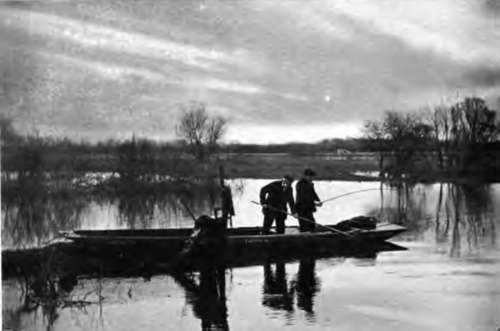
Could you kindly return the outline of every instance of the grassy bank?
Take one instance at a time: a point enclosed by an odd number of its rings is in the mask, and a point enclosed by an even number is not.
[[[201,163],[188,154],[170,151],[148,155],[140,154],[125,158],[113,153],[89,153],[72,151],[67,153],[48,152],[34,155],[2,154],[2,167],[4,178],[8,174],[24,174],[31,176],[37,172],[47,172],[56,177],[76,178],[90,172],[114,174],[122,178],[136,177],[150,181],[155,178],[163,181],[177,179],[190,181],[218,177],[219,166],[224,166],[226,178],[261,178],[268,179],[279,178],[287,173],[299,179],[305,168],[312,168],[318,173],[317,179],[354,181],[365,180],[376,180],[380,171],[379,154],[374,152],[363,152],[346,154],[324,153],[221,153],[214,156],[208,161]],[[433,153],[423,154],[398,169],[389,155],[384,157],[383,171],[399,174],[409,180],[420,182],[440,182],[481,181],[496,182],[500,180],[500,171],[491,171],[488,177],[484,178],[484,169],[495,168],[495,164],[500,164],[500,152],[488,153],[488,158],[478,159],[471,163],[466,173],[457,169],[440,169],[436,157]]]
[[[358,153],[346,155],[338,155],[334,153],[314,153],[308,154],[280,153],[221,153],[215,156],[209,162],[201,163],[187,154],[158,153],[149,157],[138,155],[133,161],[124,159],[114,154],[97,153],[56,153],[52,152],[38,155],[37,157],[20,158],[13,155],[5,155],[2,161],[4,170],[11,172],[25,171],[30,173],[38,171],[79,174],[87,172],[97,172],[116,173],[122,176],[139,175],[151,175],[155,174],[180,178],[205,177],[217,177],[219,165],[224,167],[227,178],[281,178],[285,173],[299,178],[305,168],[314,168],[320,179],[357,180],[364,178],[363,176],[355,176],[355,172],[372,172],[378,170],[378,163],[376,153]],[[37,164],[30,164],[24,160],[36,159]]]
[[[373,179],[367,176],[356,175],[357,172],[373,172],[378,170],[378,163],[376,155],[370,153],[343,155],[338,155],[330,153],[303,154],[299,155],[288,153],[248,153],[244,154],[239,154],[229,155],[221,160],[227,170],[228,175],[234,178],[264,178],[268,179],[281,177],[285,174],[289,174],[297,178],[301,176],[305,168],[312,168],[318,173],[318,179],[343,180],[350,180]]]
[[[346,144],[331,143],[254,146],[238,145],[220,146],[218,153],[209,154],[202,162],[196,159],[184,143],[157,143],[152,141],[134,139],[126,141],[92,144],[27,137],[2,145],[2,179],[14,175],[19,177],[32,178],[50,174],[54,179],[69,178],[77,178],[89,173],[107,173],[126,182],[140,182],[147,183],[178,180],[192,182],[218,177],[219,166],[223,166],[226,178],[263,178],[268,179],[279,178],[288,173],[298,179],[306,168],[313,168],[318,174],[318,179],[333,180],[376,180],[379,172],[383,173],[385,178],[418,182],[458,181],[465,180],[492,182],[500,180],[500,150],[494,143],[480,149],[465,148],[461,149],[435,150],[429,147],[415,146],[410,149],[373,149],[369,152],[361,150],[360,141],[353,145],[354,149],[349,150],[338,147]]]

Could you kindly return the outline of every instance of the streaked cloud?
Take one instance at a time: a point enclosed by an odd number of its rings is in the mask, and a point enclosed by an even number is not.
[[[154,83],[183,86],[187,88],[206,89],[228,92],[253,95],[260,94],[267,94],[276,95],[285,98],[300,101],[308,101],[304,96],[277,92],[252,84],[214,78],[204,78],[200,76],[193,76],[187,75],[181,78],[169,77],[167,73],[163,73],[160,71],[155,71],[145,68],[126,66],[122,66],[110,63],[89,60],[74,56],[70,56],[45,52],[37,52],[47,60],[54,60],[66,67],[77,67],[90,74],[95,74],[104,79],[108,80],[125,82],[128,80],[136,83],[137,78],[143,79],[149,83]]]
[[[372,1],[360,0],[356,1],[338,0],[329,9],[337,13],[341,13],[358,20],[384,34],[395,37],[417,49],[427,49],[449,58],[466,62],[486,61],[496,64],[500,64],[498,53],[500,49],[500,31],[497,20],[487,18],[482,15],[481,1],[459,0],[389,1],[391,0]]]
[[[7,100],[0,100],[3,109],[24,111],[16,118],[25,130],[37,127],[50,134],[72,132],[74,136],[91,138],[124,137],[134,132],[165,138],[174,138],[173,125],[179,113],[179,105],[194,100],[205,102],[209,110],[229,116],[231,123],[228,139],[254,142],[302,140],[311,141],[331,137],[357,135],[364,120],[379,118],[385,109],[408,110],[456,100],[457,96],[473,94],[493,100],[500,95],[500,31],[496,2],[491,0],[435,0],[412,1],[324,0],[275,2],[266,0],[240,1],[193,0],[160,2],[152,0],[138,2],[89,0],[84,2],[12,2],[0,4],[0,73],[6,78]]]
[[[85,59],[78,57],[61,54],[44,52],[38,52],[38,54],[46,58],[46,60],[54,60],[67,67],[77,67],[89,72],[91,74],[99,75],[102,79],[117,80],[117,81],[124,80],[135,77],[140,77],[152,82],[161,82],[165,80],[165,76],[159,73],[147,69],[127,66],[123,66]]]
[[[242,59],[241,54],[236,55],[213,49],[204,49],[191,45],[178,43],[164,39],[157,38],[139,33],[129,32],[81,20],[71,19],[44,13],[31,12],[15,9],[1,9],[0,16],[6,26],[23,29],[28,27],[28,32],[57,39],[61,39],[85,46],[122,53],[164,60],[171,60],[180,62],[187,65],[205,69],[211,69],[219,63],[236,64]]]

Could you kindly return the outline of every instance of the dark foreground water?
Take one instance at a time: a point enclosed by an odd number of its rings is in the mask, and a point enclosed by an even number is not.
[[[201,330],[210,328],[224,330],[278,330],[284,328],[296,330],[497,330],[500,326],[500,250],[497,237],[500,231],[500,185],[460,186],[441,184],[394,187],[383,186],[380,192],[380,183],[318,182],[317,189],[322,199],[357,190],[374,189],[342,198],[326,204],[317,214],[318,221],[326,223],[361,214],[375,215],[384,220],[399,223],[408,227],[408,232],[394,239],[395,243],[408,247],[407,251],[382,252],[373,257],[312,259],[231,269],[211,270],[176,276],[162,275],[149,278],[113,278],[93,279],[81,278],[56,298],[25,298],[22,279],[6,279],[2,280],[2,304],[3,330]],[[95,199],[63,203],[46,200],[36,205],[46,216],[37,215],[43,226],[37,226],[30,213],[21,211],[26,205],[2,205],[2,248],[35,246],[53,237],[58,230],[74,227],[95,228],[191,226],[192,222],[183,211],[160,201],[135,201],[136,207],[118,198],[114,201]],[[259,187],[268,181],[247,180],[233,182],[237,215],[234,225],[258,225],[260,221],[259,209],[248,201],[257,198]],[[190,202],[197,212],[208,212],[211,206],[208,198]],[[22,217],[31,227],[23,228]]]

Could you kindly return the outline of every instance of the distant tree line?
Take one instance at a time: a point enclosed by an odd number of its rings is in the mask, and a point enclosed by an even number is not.
[[[133,183],[152,183],[162,179],[175,180],[181,178],[191,178],[206,174],[208,166],[213,161],[213,157],[219,150],[219,142],[225,131],[226,121],[223,117],[210,115],[206,110],[204,103],[193,103],[182,107],[182,113],[176,128],[180,140],[165,142],[159,142],[134,136],[129,139],[121,140],[110,140],[93,143],[86,141],[75,142],[67,138],[46,137],[35,134],[22,135],[16,131],[11,118],[0,115],[2,179],[14,179],[23,186],[28,182],[40,182],[50,177],[60,179],[64,177],[71,179],[88,172],[110,172],[118,175],[122,182]]]
[[[0,115],[2,159],[2,171],[16,172],[20,178],[33,176],[55,171],[61,173],[98,171],[118,173],[121,178],[147,180],[153,180],[158,174],[166,176],[187,177],[210,170],[221,154],[264,153],[286,153],[294,155],[307,155],[321,153],[335,153],[341,150],[376,153],[379,157],[379,167],[382,173],[396,177],[409,174],[456,176],[480,174],[490,178],[498,178],[500,146],[499,137],[500,128],[498,112],[488,108],[483,98],[470,97],[449,106],[442,106],[410,113],[387,111],[380,121],[366,121],[364,128],[364,136],[359,138],[329,139],[314,143],[260,144],[220,143],[229,125],[226,118],[208,113],[204,103],[192,102],[181,107],[181,115],[176,124],[178,140],[159,142],[134,136],[126,140],[110,140],[93,143],[85,141],[76,142],[67,138],[44,137],[37,135],[21,135],[14,129],[11,119]]]
[[[366,149],[379,151],[379,163],[381,170],[391,176],[433,171],[455,177],[462,175],[473,176],[498,177],[497,173],[500,168],[500,144],[499,140],[500,128],[500,119],[497,111],[488,108],[484,100],[476,97],[469,97],[450,106],[439,106],[432,109],[410,113],[387,111],[381,121],[366,121],[364,128],[364,135],[367,140]],[[433,169],[436,164],[438,169]]]
[[[137,178],[148,179],[159,173],[174,174],[183,177],[194,171],[193,167],[200,166],[205,169],[215,162],[220,154],[263,153],[287,153],[299,155],[315,153],[330,153],[343,149],[355,152],[366,148],[367,142],[366,138],[350,139],[337,139],[325,140],[318,143],[295,143],[260,145],[256,144],[220,143],[228,124],[226,118],[209,114],[204,104],[193,102],[183,107],[175,129],[179,140],[160,142],[135,136],[122,140],[110,139],[93,143],[86,141],[75,141],[65,137],[42,136],[37,134],[22,135],[15,130],[11,119],[0,114],[2,161],[2,171],[16,172],[20,177],[29,177],[52,171],[63,173],[93,171],[116,172],[123,178]]]

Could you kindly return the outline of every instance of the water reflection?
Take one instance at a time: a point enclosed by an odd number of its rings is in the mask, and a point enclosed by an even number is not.
[[[172,186],[159,184],[159,187],[151,187],[136,183],[113,182],[108,185],[93,187],[75,185],[68,181],[50,182],[46,179],[39,178],[35,181],[21,181],[17,179],[2,182],[1,202],[2,224],[2,248],[18,248],[40,247],[58,235],[60,231],[82,228],[129,228],[133,229],[148,228],[189,227],[193,225],[191,218],[179,202],[180,198],[196,215],[212,213],[218,202],[217,196],[221,194],[218,185],[209,183],[192,184],[180,183]],[[234,181],[231,186],[234,195],[237,199],[241,195],[243,185],[241,181]]]
[[[106,325],[105,321],[112,317],[107,314],[117,302],[133,303],[140,304],[144,300],[143,293],[150,292],[152,296],[167,297],[170,293],[160,291],[154,286],[165,286],[170,278],[163,277],[155,282],[151,280],[133,281],[135,289],[130,286],[124,286],[124,290],[116,289],[124,279],[108,279],[105,286],[100,278],[92,281],[77,278],[35,277],[19,281],[17,289],[21,289],[19,300],[8,300],[8,307],[3,308],[4,328],[15,330],[25,330],[27,321],[32,321],[36,325],[35,329],[43,328],[47,330],[58,329],[67,322],[57,323],[61,316],[65,319],[74,315],[83,316],[92,321],[97,318],[87,311],[98,311],[102,325]],[[288,321],[296,319],[296,309],[305,312],[305,317],[308,322],[315,322],[315,298],[320,290],[320,279],[316,272],[316,259],[312,257],[290,262],[268,262],[258,268],[263,268],[263,278],[256,278],[256,282],[262,281],[262,305],[275,311],[284,311]],[[215,330],[226,331],[230,329],[230,309],[226,294],[229,286],[234,287],[232,279],[227,280],[227,269],[222,265],[203,266],[198,272],[188,273],[180,273],[169,275],[184,292],[184,297],[193,315],[199,322],[199,330]],[[290,280],[286,271],[287,267],[297,270],[295,275]],[[9,286],[7,292],[11,292],[13,287]],[[167,287],[167,291],[172,291],[172,287]],[[146,290],[149,286],[153,287],[150,291]],[[171,324],[166,319],[165,324]],[[85,330],[85,324],[80,327]],[[97,282],[95,286],[89,285]]]
[[[3,283],[4,293],[4,326],[9,329],[18,330],[26,329],[26,320],[34,320],[37,329],[43,327],[50,331],[62,315],[65,319],[87,315],[86,309],[94,310],[98,307],[100,321],[116,318],[109,314],[117,302],[143,305],[145,300],[152,300],[157,306],[159,301],[144,297],[144,293],[165,298],[170,296],[172,288],[168,286],[168,281],[174,279],[176,285],[183,291],[186,302],[190,307],[195,318],[200,321],[201,330],[229,330],[230,310],[226,294],[228,291],[227,266],[216,261],[212,264],[200,266],[199,272],[178,272],[164,276],[156,275],[145,278],[135,278],[138,274],[107,274],[104,270],[89,279],[87,274],[80,275],[68,269],[60,270],[47,265],[40,268],[38,272],[10,279],[8,284]],[[257,267],[249,267],[258,270],[257,277],[252,277],[252,282],[259,283],[262,290],[262,305],[274,311],[285,312],[288,321],[296,319],[295,312],[299,310],[305,312],[305,317],[308,322],[315,322],[315,299],[320,290],[321,282],[316,270],[317,257],[309,256],[290,261],[265,261]],[[378,253],[384,251],[393,251],[399,248],[381,246],[359,258],[355,255],[354,261],[362,261],[371,260],[374,265]],[[119,289],[120,284],[127,281],[127,277],[131,277],[134,290],[129,286]],[[229,287],[234,288],[234,283],[241,283],[229,277]],[[335,258],[336,263],[345,261],[347,257]],[[155,287],[167,285],[167,291],[162,291]],[[287,270],[297,270],[292,277],[287,274]],[[88,320],[96,320],[95,316],[89,315]],[[39,320],[40,311],[43,318]],[[68,309],[71,314],[68,318]],[[151,290],[146,289],[151,286]]]
[[[3,302],[10,307],[2,309],[3,319],[3,328],[11,330],[22,330],[26,328],[26,319],[30,317],[34,317],[34,322],[39,323],[47,330],[52,330],[62,311],[66,309],[77,310],[84,314],[86,307],[96,304],[102,306],[102,296],[99,295],[97,288],[86,292],[84,295],[74,296],[73,291],[78,282],[76,276],[56,277],[45,271],[35,277],[16,278],[17,286],[20,291],[17,301],[17,305],[13,306],[13,302]],[[88,299],[90,295],[98,299],[92,300]],[[40,313],[42,318],[40,322],[37,317]]]
[[[54,237],[54,234],[63,229],[71,229],[79,226],[82,217],[88,210],[89,204],[89,200],[86,196],[74,191],[66,189],[58,190],[54,192],[47,189],[43,185],[38,187],[25,186],[10,194],[2,194],[2,246],[13,247],[39,246]]]
[[[498,219],[498,211],[494,209],[498,200],[491,184],[462,184],[442,183],[431,185],[420,185],[400,183],[389,187],[392,191],[381,193],[382,205],[377,209],[373,209],[370,213],[382,220],[403,225],[409,229],[408,233],[416,238],[422,239],[427,231],[434,232],[435,243],[449,246],[449,255],[455,257],[461,256],[465,247],[466,252],[472,253],[483,248],[490,249],[495,248],[497,231],[496,226]]]
[[[299,261],[298,271],[293,280],[288,281],[285,262],[276,262],[274,265],[268,262],[264,264],[264,275],[262,304],[272,310],[285,311],[287,320],[291,320],[294,310],[294,302],[296,298],[296,308],[305,311],[307,320],[314,321],[314,298],[320,289],[320,282],[315,271],[316,259],[312,257],[304,258]]]
[[[288,283],[287,278],[285,263],[281,262],[275,263],[274,268],[271,263],[268,262],[263,265],[264,271],[263,296],[262,303],[263,305],[275,310],[283,310],[289,313],[293,312],[294,292],[294,287]]]
[[[299,264],[299,268],[294,286],[296,290],[297,296],[297,307],[305,311],[307,315],[310,319],[314,317],[314,312],[313,308],[314,302],[314,297],[319,290],[319,280],[316,275],[315,270],[315,259],[302,259]]]
[[[227,306],[226,305],[226,291],[225,268],[218,266],[206,266],[200,270],[197,281],[193,275],[181,274],[172,275],[178,284],[185,290],[187,302],[191,305],[195,316],[201,320],[201,330],[217,330],[224,331],[229,330]]]
[[[379,186],[380,190],[360,197],[355,195],[339,203],[326,205],[320,210],[318,219],[326,223],[361,214],[378,216],[381,220],[405,225],[410,230],[397,239],[430,247],[433,255],[427,250],[411,249],[401,258],[386,258],[385,264],[374,254],[350,260],[348,267],[334,269],[330,260],[317,260],[313,257],[287,263],[271,261],[247,270],[256,271],[245,278],[240,275],[236,281],[244,285],[237,287],[226,277],[226,268],[218,266],[207,268],[195,273],[174,275],[175,288],[164,285],[168,280],[160,281],[168,290],[161,291],[154,288],[150,291],[161,297],[167,297],[180,287],[183,304],[187,303],[194,315],[195,328],[225,330],[234,329],[242,325],[235,319],[244,315],[246,323],[256,326],[263,313],[255,307],[281,314],[298,330],[301,326],[301,313],[317,329],[327,329],[331,326],[330,317],[354,330],[366,322],[392,330],[398,329],[377,316],[391,316],[398,303],[410,311],[406,326],[412,326],[413,320],[424,320],[423,312],[432,308],[449,310],[447,315],[438,316],[435,329],[443,329],[455,320],[470,322],[467,326],[475,325],[481,319],[467,315],[471,310],[481,316],[498,301],[498,255],[488,253],[496,248],[499,216],[500,186],[496,184],[486,185],[459,185],[448,183],[407,185],[401,184],[318,182],[317,187],[321,196],[327,197],[351,191]],[[207,191],[185,192],[180,189],[174,192],[139,194],[133,191],[98,194],[62,188],[58,190],[28,187],[7,195],[2,190],[2,248],[39,245],[61,230],[81,227],[96,228],[191,226],[189,218],[176,202],[180,195],[196,213],[209,213],[215,200]],[[102,303],[99,287],[83,286],[83,280],[70,275],[58,276],[43,268],[37,277],[16,279],[16,283],[3,279],[3,329],[26,330],[27,320],[38,320],[32,329],[59,329],[71,324],[74,329],[96,329],[84,324],[80,328],[74,321],[92,319],[92,314],[101,304],[109,309],[103,311],[108,320],[121,322],[129,303],[133,309],[144,307],[138,320],[143,321],[156,317],[147,310],[162,304],[146,298],[138,302],[114,300],[115,290],[124,279],[111,279],[106,298]],[[260,225],[260,214],[250,202],[264,181],[248,180],[240,192],[233,190],[237,216],[236,225]],[[168,320],[161,312],[157,315],[166,320],[161,324],[174,329],[183,324],[170,315]],[[138,287],[149,287],[155,280],[135,280]],[[169,310],[176,304],[174,299],[160,308]],[[254,304],[254,308],[240,307],[249,300]],[[453,315],[455,308],[464,313]],[[329,304],[336,301],[340,303],[333,307]],[[246,302],[243,298],[244,294],[250,296]],[[126,303],[118,308],[116,302]],[[466,259],[471,256],[484,259]],[[112,315],[118,309],[119,317]],[[489,326],[497,321],[491,318]]]
[[[195,214],[211,214],[217,202],[218,186],[203,185],[196,189],[181,185],[164,189],[141,188],[133,185],[120,185],[120,189],[105,187],[98,190],[82,189],[64,185],[49,185],[43,181],[35,183],[26,183],[12,187],[2,184],[2,248],[21,248],[39,246],[55,237],[59,231],[80,228],[145,228],[192,227],[193,221],[177,200],[181,197]],[[377,190],[351,196],[325,204],[318,212],[318,222],[332,223],[358,215],[373,215],[386,222],[401,224],[409,229],[408,236],[429,240],[427,233],[431,232],[435,244],[448,246],[449,255],[458,256],[496,245],[496,233],[500,210],[495,207],[499,200],[499,184],[455,184],[449,183],[427,184],[319,181],[316,186],[321,196],[327,197],[366,188],[380,188]],[[249,202],[257,197],[259,188],[268,181],[262,180],[234,180],[229,183],[232,189],[236,213],[234,220],[235,226],[252,226],[261,225],[259,209]],[[296,220],[289,218],[286,225],[296,225]]]

